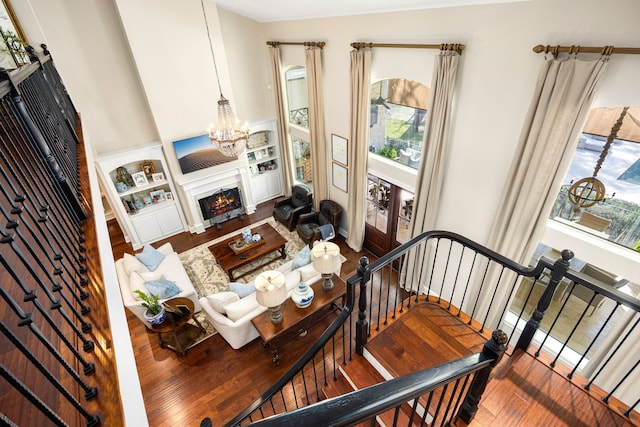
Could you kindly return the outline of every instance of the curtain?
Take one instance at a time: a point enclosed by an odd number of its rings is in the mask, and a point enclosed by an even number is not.
[[[416,184],[415,197],[411,226],[411,237],[415,236],[423,232],[432,230],[435,225],[437,210],[438,209],[444,171],[445,155],[451,118],[452,104],[458,65],[460,57],[457,52],[442,52],[435,59],[431,87],[429,104],[423,141],[423,152],[417,176],[419,177]]]
[[[488,239],[487,246],[508,258],[524,263],[533,253],[538,242],[544,231],[548,217],[570,163],[591,104],[608,63],[608,56],[595,61],[582,61],[575,58],[564,60],[550,59],[545,61],[540,72],[531,104],[527,114],[502,196]],[[499,323],[502,312],[497,308],[506,306],[509,290],[505,287],[503,292],[498,292],[491,306],[492,294],[479,296],[480,314],[494,308],[487,318],[487,326],[493,328]],[[487,283],[496,283],[498,272],[492,272],[495,279]]]
[[[283,93],[283,82],[279,47],[270,45],[269,50],[274,82],[274,97],[276,101],[277,123],[277,130],[280,146],[282,172],[284,183],[284,192],[286,196],[290,195],[294,180],[293,167],[291,162],[292,156],[291,144],[289,143],[288,128],[288,120],[287,105]]]
[[[322,59],[322,48],[311,48],[305,49],[305,55],[307,74],[307,82],[309,106],[309,125],[311,149],[314,208],[319,212],[319,202],[328,198],[327,173],[328,169],[327,164],[324,110],[324,99]]]
[[[349,158],[351,166],[348,171],[348,212],[347,225],[349,232],[346,242],[349,247],[357,252],[362,250],[364,239],[366,215],[367,160],[368,152],[369,120],[369,101],[371,52],[365,49],[351,52],[350,74],[351,84],[351,104],[350,131]]]

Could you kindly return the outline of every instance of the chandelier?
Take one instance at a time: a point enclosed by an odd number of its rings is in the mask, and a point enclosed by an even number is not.
[[[218,101],[218,121],[217,126],[210,124],[208,131],[208,135],[212,144],[224,155],[228,157],[236,157],[243,152],[246,146],[249,130],[246,126],[241,127],[238,123],[229,103],[222,93],[217,67],[216,61],[213,48],[204,4],[204,0],[201,0],[201,4],[206,28],[218,86],[220,94],[220,98]]]

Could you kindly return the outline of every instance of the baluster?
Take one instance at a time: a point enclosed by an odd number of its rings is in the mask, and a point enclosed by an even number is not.
[[[554,294],[559,283],[569,268],[570,264],[570,260],[574,257],[574,253],[569,250],[563,250],[560,258],[555,262],[551,272],[551,277],[548,285],[539,300],[532,316],[527,322],[516,345],[516,349],[527,350],[544,316],[544,314],[551,302]]]
[[[365,346],[367,342],[368,330],[368,323],[366,319],[367,309],[366,286],[370,279],[369,261],[367,257],[361,257],[358,272],[360,287],[358,306],[358,319],[356,323],[356,354],[363,355]]]
[[[470,423],[478,409],[478,403],[479,403],[488,383],[490,374],[494,367],[498,364],[507,348],[508,337],[507,334],[500,330],[497,330],[492,333],[492,338],[485,343],[482,351],[482,355],[486,359],[493,359],[492,363],[487,367],[482,369],[475,374],[464,401],[457,416],[466,423]]]

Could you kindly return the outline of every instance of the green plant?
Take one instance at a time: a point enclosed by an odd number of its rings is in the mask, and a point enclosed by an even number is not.
[[[148,295],[140,290],[136,290],[134,291],[143,301],[141,305],[145,307],[148,315],[156,315],[160,313],[162,309],[161,305],[158,301],[158,296],[152,294]]]
[[[385,146],[376,154],[378,154],[391,159],[395,159],[397,156],[397,151],[393,148],[386,146]]]

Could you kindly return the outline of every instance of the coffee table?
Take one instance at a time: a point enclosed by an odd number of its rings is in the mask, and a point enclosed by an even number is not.
[[[336,309],[343,309],[346,295],[346,284],[341,278],[333,276],[334,288],[326,291],[322,289],[322,279],[311,286],[314,291],[314,298],[310,306],[306,308],[298,308],[290,297],[281,305],[281,312],[284,320],[278,324],[271,323],[271,311],[265,311],[251,320],[263,341],[264,347],[272,350],[272,361],[275,366],[280,364],[279,350],[280,346],[298,336],[305,335],[308,329]],[[339,299],[342,299],[341,305],[335,302]]]
[[[236,254],[228,245],[242,238],[241,233],[209,247],[209,249],[218,263],[229,276],[230,280],[234,280],[252,272],[273,261],[273,259],[267,259],[262,262],[257,262],[253,268],[247,270],[236,276],[233,274],[236,270],[249,264],[274,252],[279,251],[282,259],[286,258],[286,252],[285,248],[287,240],[283,237],[269,224],[263,224],[252,229],[252,234],[260,234],[264,243],[253,247],[241,253]]]
[[[177,352],[184,356],[187,350],[193,346],[200,335],[206,331],[197,319],[193,317],[194,311],[194,303],[188,298],[182,297],[178,297],[167,300],[163,304],[167,313],[165,319],[161,324],[157,325],[148,326],[151,331],[157,333],[161,347],[168,348]],[[196,325],[188,323],[192,318]],[[185,307],[183,312],[180,307]]]

